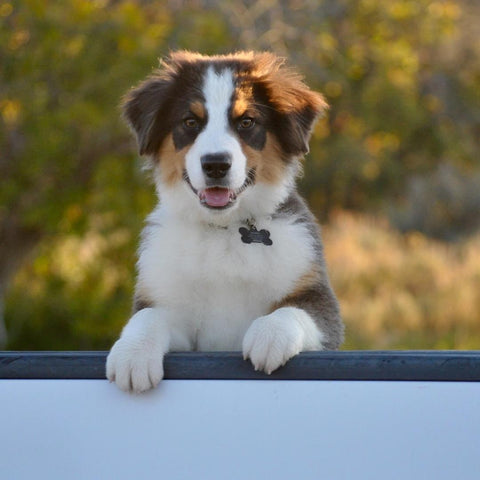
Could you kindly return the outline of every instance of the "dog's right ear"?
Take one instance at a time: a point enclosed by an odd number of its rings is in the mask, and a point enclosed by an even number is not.
[[[123,115],[136,134],[140,154],[153,155],[157,153],[164,138],[168,131],[169,126],[165,120],[168,118],[168,112],[171,101],[171,94],[175,80],[175,77],[171,69],[160,69],[136,87],[126,94],[123,100]]]

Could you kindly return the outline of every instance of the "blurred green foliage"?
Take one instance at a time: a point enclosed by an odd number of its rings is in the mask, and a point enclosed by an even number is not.
[[[466,179],[479,169],[480,117],[480,44],[477,33],[480,6],[467,0],[360,0],[211,2],[207,0],[155,2],[127,0],[0,0],[0,271],[0,298],[4,296],[9,348],[46,349],[107,348],[127,318],[134,278],[135,248],[143,220],[156,198],[138,159],[132,138],[120,119],[118,104],[123,94],[151,71],[170,49],[185,48],[206,53],[223,53],[238,49],[272,50],[286,57],[306,75],[307,83],[325,94],[332,108],[316,127],[301,187],[318,216],[325,220],[337,209],[385,212],[403,208],[400,227],[423,228],[405,217],[405,212],[423,208],[412,203],[410,182],[419,176],[426,178],[440,166],[453,165]],[[473,218],[478,205],[474,201],[466,218]],[[456,228],[454,218],[447,228]]]

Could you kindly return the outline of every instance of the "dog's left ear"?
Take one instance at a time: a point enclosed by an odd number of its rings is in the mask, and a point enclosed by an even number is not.
[[[279,121],[280,121],[285,151],[293,155],[303,155],[309,152],[309,142],[314,125],[317,119],[327,110],[328,106],[322,95],[309,89],[303,85],[303,88],[299,88],[288,93],[294,98],[294,99],[288,107],[281,113]]]
[[[308,144],[315,121],[328,109],[328,105],[324,98],[321,94],[311,90],[303,81],[299,74],[285,65],[284,59],[265,52],[257,55],[258,73],[256,85],[261,96],[266,95],[268,101],[274,108],[274,122],[280,134],[278,139],[284,151],[291,155],[298,156],[309,152]]]

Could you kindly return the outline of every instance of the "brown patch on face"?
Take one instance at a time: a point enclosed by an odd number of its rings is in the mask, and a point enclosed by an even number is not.
[[[253,96],[252,89],[251,85],[241,85],[237,90],[231,114],[234,119],[242,117],[247,111],[250,107],[253,100]]]
[[[314,116],[314,118],[328,107],[326,102],[322,95],[310,89],[303,81],[303,77],[293,69],[285,65],[285,59],[268,52],[263,52],[259,53],[253,53],[252,60],[252,68],[250,73],[250,77],[253,82],[260,83],[266,88],[268,98],[278,111],[285,114],[290,114],[309,109]]]
[[[191,103],[189,107],[191,112],[195,115],[200,119],[205,119],[206,113],[204,104],[200,101],[195,101]]]
[[[247,170],[255,169],[255,177],[257,182],[273,184],[276,184],[280,182],[285,174],[286,165],[282,158],[280,148],[273,134],[267,133],[265,147],[261,150],[256,150],[247,145],[245,142],[241,141],[243,151],[247,158]]]
[[[169,186],[172,186],[182,180],[184,168],[185,168],[185,156],[187,148],[177,151],[174,144],[173,139],[171,134],[169,134],[163,143],[158,153],[158,159],[160,163],[160,170],[162,179],[165,184]]]
[[[285,158],[302,155],[308,152],[308,144],[314,122],[322,112],[327,109],[327,105],[322,95],[313,91],[304,83],[301,75],[285,65],[285,60],[270,53],[257,53],[252,56],[249,70],[240,75],[240,80],[243,84],[252,86],[250,96],[255,106],[261,109],[268,119],[269,129],[276,134],[278,142],[285,154]]]
[[[275,303],[271,308],[271,312],[279,308],[290,306],[299,306],[299,298],[303,299],[308,292],[316,292],[316,287],[324,282],[324,276],[321,267],[318,265],[314,265],[307,273],[300,277],[291,293],[279,302]]]
[[[241,117],[247,110],[249,105],[245,98],[238,98],[235,102],[232,109],[232,117],[235,119]]]

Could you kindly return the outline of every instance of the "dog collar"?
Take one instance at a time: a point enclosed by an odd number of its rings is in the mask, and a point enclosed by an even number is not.
[[[263,244],[267,246],[272,246],[273,242],[270,237],[270,231],[264,229],[258,230],[256,226],[256,221],[252,218],[241,221],[241,223],[247,225],[248,228],[244,227],[240,227],[238,230],[241,236],[241,241],[246,244],[257,243]],[[228,226],[217,225],[212,223],[208,223],[209,227],[222,230],[228,230]]]

